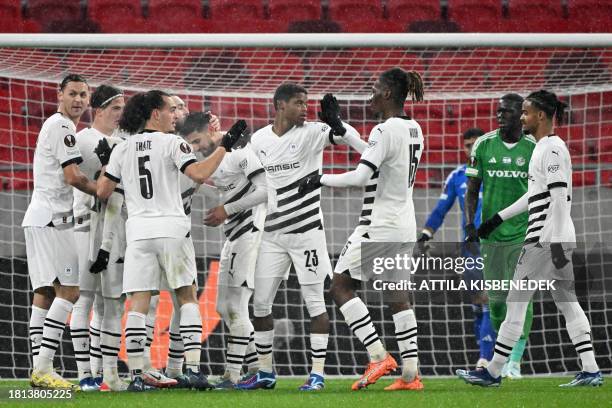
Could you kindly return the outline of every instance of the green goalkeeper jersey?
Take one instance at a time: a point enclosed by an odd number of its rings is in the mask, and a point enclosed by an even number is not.
[[[478,138],[473,147],[470,162],[466,171],[467,176],[481,178],[483,183],[482,194],[482,221],[489,219],[496,213],[513,203],[527,192],[529,162],[536,143],[535,139],[530,135],[525,135],[513,146],[509,147],[503,142],[498,129],[488,133]],[[525,237],[529,215],[525,212],[503,223],[483,242],[510,242],[523,241]]]

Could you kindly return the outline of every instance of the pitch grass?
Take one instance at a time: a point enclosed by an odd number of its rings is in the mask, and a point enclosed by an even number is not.
[[[389,378],[384,378],[364,391],[354,392],[349,389],[353,380],[337,379],[327,379],[325,391],[313,393],[306,393],[296,390],[303,381],[295,379],[279,379],[276,389],[252,391],[219,391],[197,392],[185,390],[161,390],[143,393],[77,393],[73,400],[31,401],[15,402],[6,400],[7,388],[29,388],[26,381],[0,381],[0,407],[16,406],[66,408],[72,407],[129,408],[137,407],[156,408],[237,408],[241,407],[256,408],[290,408],[313,407],[355,408],[360,407],[377,408],[430,407],[486,407],[491,408],[514,407],[580,407],[584,408],[612,406],[612,384],[606,384],[602,387],[594,388],[590,387],[566,389],[557,388],[559,384],[569,381],[571,377],[529,378],[518,381],[504,381],[501,387],[485,389],[465,384],[460,379],[448,378],[424,378],[425,390],[416,392],[411,391],[393,392],[382,391],[384,387],[393,381]]]

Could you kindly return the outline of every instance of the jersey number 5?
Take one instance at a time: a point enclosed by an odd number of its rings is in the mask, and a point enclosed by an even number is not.
[[[146,167],[150,160],[150,156],[146,155],[138,158],[138,167],[140,186],[142,196],[146,199],[152,199],[153,195],[152,175],[150,169]]]

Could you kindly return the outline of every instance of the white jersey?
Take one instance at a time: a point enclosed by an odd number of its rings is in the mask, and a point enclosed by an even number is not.
[[[82,156],[83,161],[79,165],[80,170],[90,179],[94,180],[97,172],[99,171],[102,165],[94,151],[100,141],[105,135],[94,128],[86,128],[76,134],[76,142]],[[75,231],[82,231],[89,230],[90,226],[90,211],[94,204],[94,197],[75,188],[73,191],[74,198],[73,207],[74,215],[77,220],[75,224]]]
[[[48,224],[54,219],[65,219],[73,216],[73,196],[72,187],[66,183],[63,172],[64,167],[74,163],[78,164],[82,162],[81,153],[76,143],[76,128],[74,123],[60,113],[56,113],[45,121],[40,131],[35,151],[33,165],[34,189],[31,200],[23,220],[22,226],[44,226]]]
[[[314,174],[320,174],[322,169],[323,149],[341,138],[331,139],[329,126],[323,123],[315,122],[306,122],[301,126],[295,126],[280,137],[273,132],[271,124],[253,133],[251,140],[251,147],[262,164],[266,172],[267,182],[269,189],[268,212],[265,220],[264,231],[276,233],[301,233],[315,229],[322,229],[322,213],[320,207],[320,189],[315,190],[303,196],[297,193],[298,186],[303,179]],[[345,125],[348,131],[359,135],[352,127]]]
[[[424,140],[421,128],[417,122],[406,117],[393,117],[374,127],[371,132],[366,150],[362,154],[360,162],[375,171],[365,187],[362,210],[358,225],[369,226],[368,231],[379,231],[382,237],[399,242],[416,241],[416,223],[413,199],[413,188],[417,170],[423,150]]]
[[[180,173],[189,165],[196,162],[191,146],[179,136],[158,132],[145,132],[131,136],[113,150],[105,175],[110,179],[123,185],[128,216],[126,227],[127,243],[137,240],[167,237],[180,238],[184,237],[189,233],[191,225],[190,219],[186,216],[181,198]]]
[[[247,147],[235,150],[226,154],[220,165],[213,174],[211,178],[221,194],[221,202],[225,205],[236,201],[255,190],[251,179],[258,174],[264,173],[263,167],[259,160],[251,148]],[[262,228],[261,223],[265,206],[262,204],[252,208],[232,214],[227,218],[224,224],[224,231],[226,238],[232,242],[247,232]]]
[[[557,242],[572,243],[576,242],[575,230],[571,215],[571,205],[567,205],[567,213],[564,217],[564,223],[561,227],[562,234],[553,241],[552,236],[553,225],[550,215],[550,189],[557,187],[567,187],[568,194],[567,200],[571,202],[572,190],[572,170],[570,154],[563,140],[555,135],[550,135],[539,140],[532,154],[529,165],[528,188],[528,211],[529,217],[526,238],[526,242],[540,242],[544,243]]]

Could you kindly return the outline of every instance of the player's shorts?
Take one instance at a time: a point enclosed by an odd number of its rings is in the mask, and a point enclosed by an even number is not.
[[[574,281],[574,276],[572,258],[572,249],[565,250],[565,256],[570,262],[561,269],[557,269],[552,262],[551,252],[550,248],[539,243],[532,243],[524,246],[521,251],[518,260],[514,276],[514,280],[521,280],[525,279],[532,280],[546,280],[569,281]]]
[[[33,289],[52,286],[57,279],[62,286],[79,286],[79,262],[73,228],[41,227],[24,227],[27,259],[29,275]]]
[[[293,264],[299,283],[305,285],[323,282],[327,276],[331,277],[332,270],[326,243],[325,233],[323,229],[294,234],[280,234],[263,232],[256,264],[255,274],[257,278],[288,278],[291,264]]]
[[[221,253],[218,286],[238,287],[245,286],[252,289],[254,288],[254,276],[258,252],[260,245],[262,232],[259,231],[246,233],[239,238],[233,241],[226,240]]]
[[[523,247],[523,242],[492,242],[490,243],[483,243],[480,245],[481,255],[483,258],[484,269],[483,273],[485,280],[503,280],[507,281],[512,280],[515,272],[519,256]],[[489,290],[488,293],[489,300],[493,302],[506,302],[507,291],[495,290]]]
[[[90,259],[90,231],[74,231],[74,234],[79,262],[79,287],[81,291],[88,291],[95,292],[100,290],[100,282],[101,278],[100,274],[94,274],[89,271],[92,262]]]
[[[181,287],[192,285],[196,280],[197,273],[193,243],[190,238],[157,238],[133,241],[128,243],[125,256],[123,287],[123,293],[130,293],[140,291],[158,291],[162,288],[177,289]]]
[[[363,281],[367,281],[375,279],[379,279],[388,282],[409,281],[411,276],[410,268],[403,268],[404,265],[400,268],[393,267],[389,268],[385,267],[380,260],[388,258],[394,258],[395,260],[396,255],[411,257],[413,252],[414,242],[393,242],[390,240],[379,241],[373,232],[368,230],[366,226],[358,226],[348,239],[335,266],[334,273],[341,274],[348,270],[352,279]]]

